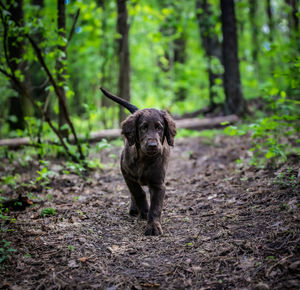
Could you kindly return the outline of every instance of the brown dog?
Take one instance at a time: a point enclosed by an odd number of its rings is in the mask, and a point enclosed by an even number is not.
[[[165,111],[154,109],[146,109],[140,110],[131,104],[101,88],[102,92],[109,98],[125,107],[132,113],[121,125],[122,133],[125,137],[125,145],[121,157],[121,169],[123,176],[131,194],[131,204],[129,213],[133,216],[138,215],[143,219],[148,219],[145,235],[158,235],[162,234],[161,221],[161,216],[165,192],[165,178],[170,152],[170,146],[174,146],[174,138],[176,134],[176,126],[170,115]],[[141,186],[148,185],[150,193],[150,209],[146,198],[146,194]]]

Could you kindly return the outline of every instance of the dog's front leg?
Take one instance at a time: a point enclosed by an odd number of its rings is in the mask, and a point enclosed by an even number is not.
[[[158,235],[162,235],[163,233],[161,225],[161,214],[162,212],[165,193],[165,186],[164,184],[160,184],[158,185],[149,185],[149,189],[151,197],[151,202],[150,209],[148,215],[148,222],[146,228],[145,235],[152,235],[156,236]]]
[[[142,188],[139,184],[124,176],[125,181],[128,187],[131,194],[131,203],[130,207],[129,214],[133,216],[138,214],[139,213],[141,219],[146,219],[147,217],[149,208],[148,203],[146,198],[146,194]]]

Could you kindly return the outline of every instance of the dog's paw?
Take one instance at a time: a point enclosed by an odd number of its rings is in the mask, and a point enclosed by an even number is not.
[[[138,216],[139,213],[137,209],[131,208],[129,210],[129,215],[134,217]]]
[[[153,221],[155,222],[148,223],[146,227],[145,235],[148,236],[158,236],[163,234],[162,228],[160,223],[157,221]]]
[[[131,203],[129,211],[129,215],[131,216],[135,216],[134,217],[139,215],[139,212],[135,204],[136,203]]]
[[[148,209],[144,209],[143,211],[142,209],[139,215],[139,218],[142,220],[147,220],[148,218]]]

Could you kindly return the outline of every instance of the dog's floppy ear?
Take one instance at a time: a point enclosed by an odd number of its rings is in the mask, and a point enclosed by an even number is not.
[[[168,143],[170,146],[174,146],[174,138],[176,134],[176,125],[174,121],[170,115],[165,111],[161,111],[164,119],[165,126],[164,130],[164,134],[166,138]]]
[[[121,127],[121,134],[124,135],[128,142],[130,146],[134,145],[136,143],[137,137],[137,121],[139,117],[139,110],[136,114],[135,112],[134,114],[129,116],[122,122]]]

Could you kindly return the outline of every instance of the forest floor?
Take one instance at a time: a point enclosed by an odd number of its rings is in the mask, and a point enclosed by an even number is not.
[[[101,151],[99,158],[106,166],[83,177],[62,171],[62,161],[52,160],[49,168],[58,174],[50,178],[49,187],[32,187],[31,192],[34,204],[22,211],[11,211],[10,215],[17,220],[13,223],[2,225],[0,240],[11,241],[10,247],[16,249],[7,260],[0,265],[0,289],[11,289],[176,289],[300,289],[300,251],[299,170],[300,160],[292,156],[285,165],[258,169],[236,160],[249,159],[250,138],[245,136],[241,137],[218,136],[214,139],[194,138],[177,139],[171,157],[167,178],[167,191],[162,220],[164,235],[159,237],[144,236],[146,222],[129,216],[129,195],[119,169],[118,158],[121,148],[115,147]],[[11,173],[20,173],[22,183],[35,179],[38,164],[33,163],[27,170],[3,160],[0,170],[1,177]],[[28,188],[19,185],[13,190],[4,186],[2,195],[8,198],[17,197],[19,193],[26,195]],[[41,217],[42,208],[54,208],[57,213]]]

